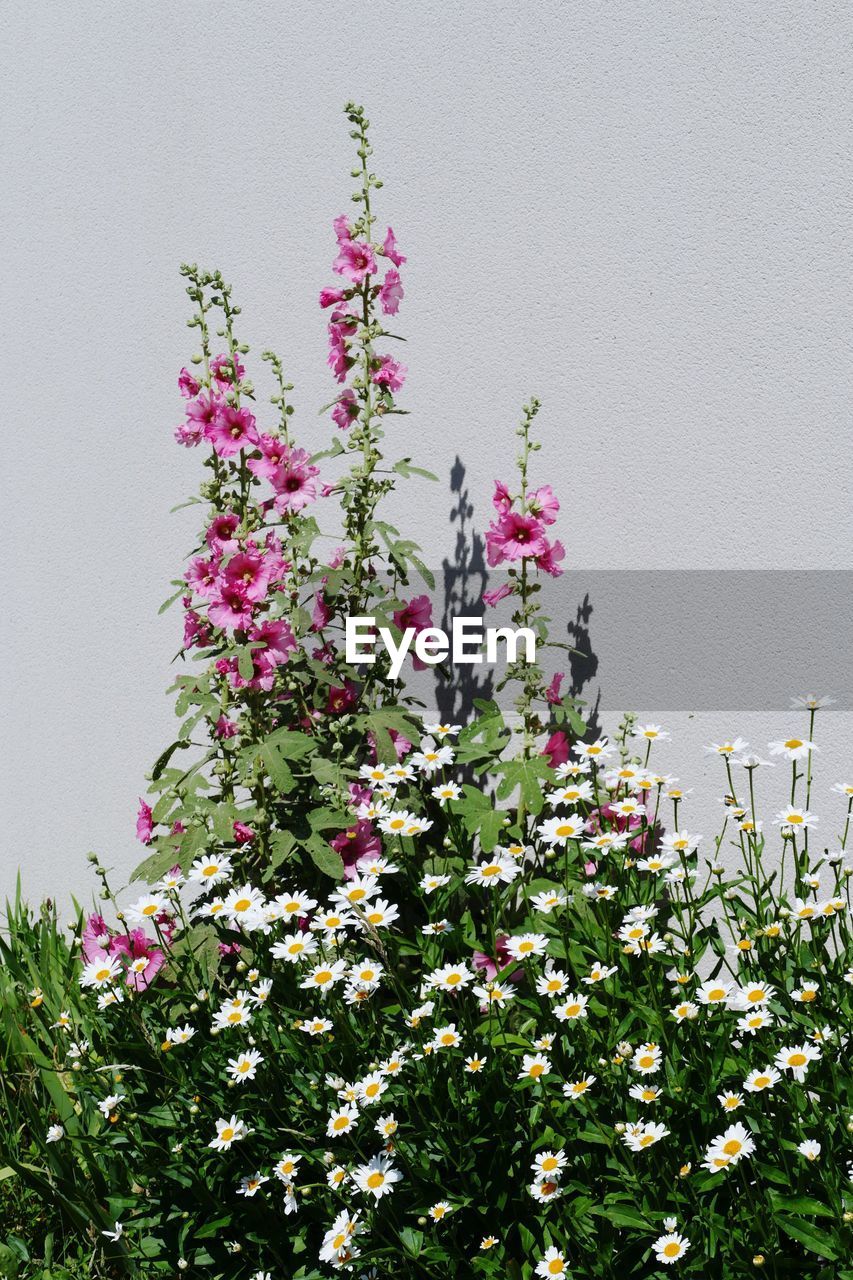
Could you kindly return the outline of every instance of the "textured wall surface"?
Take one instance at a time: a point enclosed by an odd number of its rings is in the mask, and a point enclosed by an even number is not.
[[[437,566],[454,550],[450,473],[458,457],[480,529],[487,520],[491,479],[511,466],[518,404],[533,391],[544,400],[542,474],[564,497],[563,537],[577,569],[849,569],[851,540],[851,168],[849,84],[853,65],[853,15],[848,4],[619,3],[373,3],[339,7],[281,2],[142,4],[68,0],[32,6],[4,2],[0,219],[5,370],[4,829],[0,890],[11,888],[20,862],[29,894],[85,892],[85,850],[94,848],[125,870],[136,860],[132,818],[145,771],[173,729],[166,689],[179,620],[156,612],[194,531],[192,516],[167,512],[196,486],[199,460],[171,442],[180,407],[173,378],[192,350],[177,265],[183,258],[218,267],[235,282],[250,342],[280,349],[297,387],[298,431],[310,448],[329,435],[316,410],[330,398],[323,317],[315,302],[333,252],[330,218],[348,206],[350,145],[339,107],[351,95],[366,103],[374,125],[375,167],[387,180],[380,203],[409,257],[400,331],[410,336],[401,451],[415,453],[443,478],[438,486],[411,484],[392,510]],[[709,765],[700,744],[714,734],[748,729],[759,746],[789,729],[776,709],[714,712],[682,707],[682,745],[670,748],[684,780],[699,786]],[[827,714],[826,786],[843,770],[852,720],[842,708]],[[740,661],[737,634],[719,662]],[[634,709],[655,714],[638,688]]]

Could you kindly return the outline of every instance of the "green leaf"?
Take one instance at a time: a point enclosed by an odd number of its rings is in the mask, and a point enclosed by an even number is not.
[[[152,779],[158,779],[174,753],[180,749],[187,749],[191,744],[187,741],[183,739],[178,739],[162,752],[155,762],[152,769],[151,775]]]
[[[254,672],[254,663],[252,646],[242,646],[237,650],[238,668],[239,673],[242,678],[247,680],[252,679]]]
[[[813,1216],[831,1218],[835,1217],[833,1210],[819,1200],[810,1196],[784,1195],[771,1189],[769,1193],[771,1204],[775,1211],[786,1211]]]
[[[316,744],[310,736],[304,733],[287,729],[281,729],[275,731],[265,739],[265,744],[273,744],[284,759],[299,759],[313,751]]]
[[[316,867],[324,874],[336,880],[340,880],[344,873],[344,866],[340,855],[315,832],[306,842],[306,847],[309,854]]]
[[[390,735],[391,728],[411,741],[417,741],[419,734],[418,727],[399,707],[383,707],[371,713],[359,716],[357,720],[358,726],[374,734],[377,754],[382,763],[396,763],[396,750]]]
[[[604,1204],[590,1206],[590,1213],[603,1217],[615,1225],[647,1230],[649,1229],[649,1222],[637,1209],[623,1202],[616,1203],[605,1200]]]
[[[420,1254],[424,1237],[422,1232],[410,1227],[403,1227],[400,1233],[400,1237],[405,1249],[412,1257],[417,1258]]]
[[[311,760],[310,765],[312,776],[322,785],[334,786],[343,789],[347,780],[341,767],[323,755],[317,755]]]
[[[525,806],[534,817],[542,811],[544,800],[540,781],[548,778],[550,771],[547,761],[539,756],[532,759],[522,759],[500,762],[495,768],[504,775],[497,789],[498,799],[508,799],[518,787]]]
[[[322,459],[337,457],[344,452],[344,448],[341,442],[338,438],[334,438],[329,448],[316,453],[311,457],[309,461],[311,465]],[[337,401],[331,403],[334,405]],[[332,406],[326,406],[327,409]]]
[[[413,476],[418,476],[436,482],[438,481],[438,477],[433,473],[427,470],[412,465],[409,458],[404,458],[395,463],[392,469],[399,474],[406,478]]]
[[[825,1232],[800,1218],[786,1218],[780,1215],[775,1219],[780,1228],[812,1252],[830,1261],[838,1260],[838,1253],[826,1236]]]
[[[308,820],[313,830],[320,831],[324,829],[334,828],[338,830],[345,829],[353,825],[352,815],[348,814],[342,810],[336,810],[329,807],[318,807],[309,813]]]
[[[290,793],[295,788],[295,780],[290,769],[276,745],[266,744],[257,753],[257,757],[262,763],[264,768],[278,791],[284,794]]]
[[[232,1221],[231,1214],[206,1224],[194,1233],[194,1239],[208,1239],[213,1237],[219,1235],[223,1228],[231,1227]]]
[[[176,600],[180,598],[186,589],[186,585],[182,583],[176,591],[161,604],[158,610],[158,615],[161,615],[167,611]]]
[[[270,839],[271,854],[269,863],[274,871],[289,858],[296,844],[295,839],[290,831],[280,831],[273,834]]]

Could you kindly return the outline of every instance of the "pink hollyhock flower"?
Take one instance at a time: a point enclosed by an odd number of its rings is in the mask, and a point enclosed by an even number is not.
[[[510,511],[489,528],[486,533],[487,555],[488,565],[494,567],[505,561],[513,561],[530,556],[535,556],[545,553],[548,548],[542,526],[536,518],[516,512]]]
[[[559,705],[562,700],[560,690],[562,682],[565,677],[565,673],[557,671],[554,675],[545,693],[546,700],[551,704],[555,705]]]
[[[403,633],[408,627],[414,627],[416,635],[433,625],[431,601],[427,595],[422,595],[414,598],[398,610],[393,613],[393,620]],[[425,670],[426,664],[413,653],[412,660],[414,670]]]
[[[330,483],[324,483],[321,488],[320,493],[320,498],[327,498],[336,491],[337,486]]]
[[[388,270],[378,294],[382,309],[385,314],[394,315],[398,313],[399,306],[404,296],[404,292],[398,270],[392,269]]]
[[[110,945],[110,955],[123,955],[127,960],[129,965],[134,961],[147,960],[147,965],[141,973],[134,972],[129,966],[124,973],[125,982],[128,987],[139,992],[144,991],[166,962],[165,952],[157,945],[156,940],[148,937],[140,927],[124,935],[115,936]]]
[[[153,837],[153,832],[152,809],[142,798],[139,798],[139,807],[137,815],[136,828],[136,838],[145,845],[151,844]]]
[[[401,762],[412,749],[413,745],[404,735],[391,728],[388,732],[395,750],[397,760]],[[370,749],[370,756],[371,762],[375,763],[378,759],[377,744],[375,736],[371,730],[367,736]]]
[[[404,264],[407,260],[405,256],[399,253],[395,236],[392,228],[388,227],[383,247],[383,251],[386,257],[388,257],[395,267],[399,267]]]
[[[550,525],[554,523],[560,508],[560,504],[550,485],[545,485],[527,495],[528,510],[546,525]]]
[[[610,804],[606,804],[597,809],[593,809],[589,816],[589,830],[595,834],[604,830],[615,830],[621,833],[631,832],[643,826],[645,820],[641,816],[634,814],[627,816],[616,813]],[[639,855],[643,853],[647,843],[655,841],[655,832],[649,827],[639,835],[630,841],[630,848]]]
[[[584,872],[587,877],[591,878],[595,876],[597,871],[597,864],[593,861],[589,861],[584,864]]]
[[[230,586],[236,587],[244,593],[247,600],[256,603],[264,599],[268,593],[271,573],[271,567],[264,554],[255,551],[238,552],[230,558],[222,574],[222,581]]]
[[[271,571],[271,582],[279,582],[290,568],[290,563],[284,559],[282,552],[282,542],[273,531],[269,531],[264,540],[264,544],[267,550],[267,556]]]
[[[185,573],[185,579],[194,592],[206,599],[211,599],[217,594],[218,584],[218,569],[213,560],[198,556],[191,560]]]
[[[495,483],[495,492],[492,500],[493,505],[500,515],[505,515],[511,510],[512,504],[512,496],[506,484],[496,480]]]
[[[204,438],[204,428],[197,422],[189,420],[179,425],[174,432],[174,438],[179,445],[188,448],[196,447]]]
[[[316,596],[312,612],[311,630],[316,631],[322,631],[326,626],[331,616],[331,612],[325,599],[323,592],[319,591]]]
[[[358,415],[360,409],[353,389],[348,389],[341,394],[332,411],[332,419],[340,430],[347,430]]]
[[[243,629],[251,625],[254,609],[241,585],[225,581],[220,582],[218,595],[211,603],[208,610],[208,616],[213,625],[225,630]]]
[[[253,643],[263,643],[266,648],[253,651],[257,660],[267,659],[276,665],[281,665],[287,662],[290,654],[298,647],[289,621],[283,619],[268,619],[252,629],[250,636]]]
[[[215,736],[221,739],[229,739],[237,735],[239,731],[239,727],[237,723],[229,719],[224,714],[219,717],[214,727],[214,732]]]
[[[344,288],[338,288],[326,287],[320,290],[319,301],[321,308],[326,308],[346,300],[349,291]]]
[[[243,949],[238,942],[226,943],[220,942],[218,945],[218,952],[221,957],[226,957],[230,955],[239,955]]]
[[[213,377],[220,386],[226,388],[232,386],[234,382],[234,370],[236,365],[237,382],[244,377],[245,369],[236,354],[232,356],[226,353],[215,356],[210,362],[210,370]]]
[[[213,641],[213,634],[205,619],[189,608],[184,615],[183,647],[188,648],[194,646],[201,648],[209,648]]]
[[[287,457],[288,447],[282,439],[269,433],[261,433],[258,438],[257,447],[261,453],[261,458],[250,458],[247,463],[248,468],[259,478],[271,479]]]
[[[255,425],[255,418],[248,410],[225,404],[217,413],[213,421],[206,429],[205,434],[217,454],[223,458],[233,457],[243,449],[252,449],[258,446],[258,435]]]
[[[333,221],[333,227],[336,238],[339,244],[347,240],[351,239],[352,235],[347,215],[343,214],[336,217]]]
[[[222,405],[222,399],[213,393],[206,392],[198,395],[196,399],[191,400],[186,407],[187,425],[188,430],[198,429],[206,435],[207,430],[213,423]]]
[[[172,825],[171,830],[171,834],[176,834],[183,833],[186,829],[184,825],[181,821],[175,821]],[[177,875],[181,871],[180,864],[175,864],[169,873]]]
[[[254,840],[256,833],[250,826],[238,821],[233,821],[233,830],[235,841],[240,844],[246,844]]]
[[[389,355],[380,356],[380,366],[372,373],[371,380],[374,384],[388,388],[392,392],[399,391],[404,384],[408,369]]]
[[[233,536],[239,526],[239,516],[233,512],[228,511],[214,517],[205,534],[205,539],[212,552],[217,556],[231,554],[237,550],[238,542]]]
[[[561,576],[564,571],[558,562],[564,559],[566,553],[562,543],[556,539],[552,544],[545,541],[545,549],[536,555],[535,560],[537,568],[553,577]]]
[[[185,367],[182,368],[178,377],[178,385],[180,393],[185,399],[191,399],[197,396],[200,390],[200,384],[194,376]]]
[[[555,768],[559,765],[567,762],[569,755],[569,744],[565,733],[559,730],[551,734],[540,755],[547,757],[551,768]]]
[[[310,456],[305,450],[289,448],[281,465],[270,479],[272,486],[276,492],[275,508],[280,514],[289,511],[300,511],[317,497],[317,487],[314,477],[319,474],[319,468],[310,464]]]
[[[355,240],[339,240],[339,254],[332,264],[332,268],[336,273],[344,276],[355,285],[360,285],[368,274],[375,274],[378,268],[372,247],[368,243]]]
[[[363,804],[370,804],[372,793],[370,788],[355,782],[348,783],[349,803],[351,808],[356,809]]]
[[[345,562],[347,554],[345,546],[340,545],[336,548],[331,557],[328,563],[328,568],[334,570],[340,568]]]
[[[502,600],[513,594],[513,589],[510,584],[505,583],[497,588],[483,592],[483,601],[489,607],[495,607]]]
[[[357,684],[350,680],[346,680],[344,686],[332,686],[329,691],[324,711],[328,714],[342,714],[347,711],[356,703],[358,690]]]
[[[88,916],[82,937],[82,954],[86,963],[90,963],[94,960],[101,958],[109,948],[112,936],[104,919],[100,914],[94,913]]]
[[[334,662],[337,656],[336,649],[329,643],[315,647],[312,651],[312,658],[326,666],[331,666]]]
[[[413,598],[392,614],[395,623],[402,632],[410,627],[414,627],[417,633],[433,625],[432,614],[432,605],[428,596],[424,594]]]
[[[344,865],[344,875],[346,879],[353,879],[357,874],[357,865],[361,860],[381,856],[381,841],[368,820],[360,820],[355,825],[340,833],[329,842],[331,848],[340,854]]]
[[[349,345],[348,340],[356,331],[357,326],[356,319],[345,309],[333,313],[328,326],[329,350],[327,361],[338,382],[342,382],[353,362],[349,354]]]
[[[507,946],[509,939],[507,935],[498,935],[495,940],[495,954],[494,959],[482,951],[474,950],[472,958],[473,966],[483,973],[486,981],[492,982],[513,960]],[[523,976],[523,970],[519,969],[508,976],[510,981],[519,982]]]

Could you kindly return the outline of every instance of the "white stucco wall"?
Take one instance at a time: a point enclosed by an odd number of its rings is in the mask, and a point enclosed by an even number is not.
[[[330,398],[323,317],[315,302],[333,251],[329,219],[347,207],[351,147],[339,107],[351,95],[366,103],[374,126],[375,166],[387,182],[380,203],[409,257],[401,322],[410,372],[399,452],[414,453],[442,477],[441,486],[411,485],[392,509],[437,566],[453,549],[446,478],[457,454],[482,528],[493,477],[510,469],[518,405],[533,391],[542,398],[543,474],[564,496],[562,531],[573,567],[586,569],[849,569],[851,540],[851,177],[849,90],[853,61],[853,14],[846,3],[556,3],[320,4],[52,0],[35,6],[3,2],[0,160],[5,432],[2,893],[22,866],[29,895],[85,893],[88,848],[125,870],[137,859],[132,818],[145,771],[173,730],[167,687],[178,617],[156,613],[191,535],[192,516],[166,514],[197,485],[198,459],[174,447],[175,374],[192,350],[177,265],[183,258],[219,266],[234,283],[254,351],[275,345],[297,385],[298,431],[311,448],[329,434],[316,409]],[[789,729],[778,708],[706,708],[650,706],[638,688],[633,706],[647,717],[670,709],[684,730],[673,768],[698,786],[708,765],[699,748],[712,733],[744,730],[759,746]],[[851,716],[841,708],[827,715],[827,786],[850,761]]]

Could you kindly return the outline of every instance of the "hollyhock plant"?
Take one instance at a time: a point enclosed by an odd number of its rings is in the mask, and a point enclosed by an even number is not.
[[[383,281],[404,262],[392,231],[378,239],[373,208],[378,190],[364,111],[347,106],[359,164],[353,216],[334,220],[335,271],[357,275],[336,302],[341,358],[331,409],[345,398],[357,408],[324,455],[304,449],[281,360],[266,351],[273,412],[255,398],[251,352],[236,332],[240,313],[222,276],[186,266],[197,387],[187,407],[213,397],[242,434],[235,452],[222,453],[205,434],[197,533],[170,600],[183,610],[184,648],[174,685],[177,732],[152,766],[138,821],[146,856],[125,888],[90,854],[99,884],[95,911],[64,935],[49,907],[35,921],[16,903],[0,942],[0,1034],[4,1046],[3,1185],[30,1188],[41,1213],[54,1205],[94,1276],[279,1280],[566,1276],[637,1280],[664,1273],[741,1280],[754,1274],[842,1280],[851,1254],[853,939],[850,926],[852,785],[825,786],[813,767],[822,699],[796,702],[806,725],[779,723],[772,748],[785,754],[784,810],[771,802],[762,758],[735,736],[712,747],[717,772],[699,813],[720,813],[718,835],[703,842],[684,786],[662,770],[667,730],[632,716],[592,731],[571,696],[532,659],[510,662],[496,684],[517,691],[511,709],[478,697],[468,724],[427,713],[379,654],[368,669],[349,665],[339,643],[346,617],[377,617],[417,630],[430,625],[429,571],[379,508],[411,460],[386,458],[387,441],[405,434],[393,387],[373,381],[394,335],[384,330]],[[489,543],[516,626],[533,629],[540,653],[557,646],[540,605],[540,577],[562,569],[554,491],[530,480],[536,400],[524,406],[517,482],[496,486]],[[316,490],[310,502],[277,504],[288,467]]]

